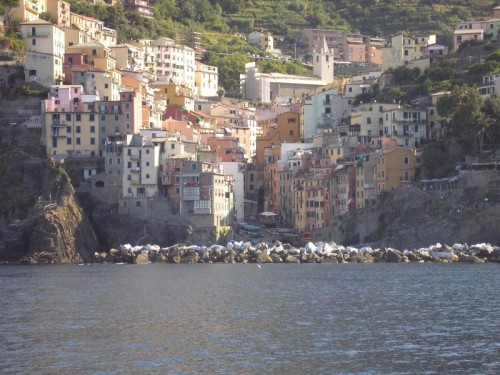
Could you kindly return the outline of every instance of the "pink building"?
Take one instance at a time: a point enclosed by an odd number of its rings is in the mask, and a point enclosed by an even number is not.
[[[235,161],[240,162],[244,160],[244,151],[238,144],[238,138],[234,137],[216,137],[212,136],[207,138],[207,143],[210,147],[216,151],[218,160],[226,162]]]
[[[170,118],[163,121],[162,125],[162,129],[163,129],[172,134],[180,134],[184,136],[187,140],[194,141],[198,141],[200,136],[196,129],[186,121],[180,121]]]

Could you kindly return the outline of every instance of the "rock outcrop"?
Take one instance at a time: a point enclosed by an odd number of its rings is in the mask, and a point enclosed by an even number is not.
[[[66,173],[61,168],[56,169],[52,163],[45,169],[42,180],[42,188],[43,194],[25,219],[15,221],[2,231],[0,235],[0,261],[4,262],[29,264],[46,263],[68,263],[87,262],[92,260],[99,246],[96,236],[89,221],[76,201],[73,188]]]

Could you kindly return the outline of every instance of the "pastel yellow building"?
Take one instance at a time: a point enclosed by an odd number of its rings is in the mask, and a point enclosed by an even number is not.
[[[407,184],[410,184],[414,181],[417,167],[420,165],[420,158],[418,157],[415,149],[400,147],[388,150],[376,155],[376,171],[377,193],[379,194],[383,191],[390,191],[395,188],[403,187]]]
[[[108,71],[112,71],[116,70],[116,61],[113,52],[107,47],[99,43],[89,43],[83,43],[71,46],[68,47],[66,53],[80,53],[86,55],[86,59],[85,63]]]
[[[98,155],[99,149],[99,134],[98,117],[94,103],[96,99],[95,95],[87,95],[83,94],[83,87],[79,85],[61,85],[51,87],[49,94],[49,98],[42,102],[42,110],[44,114],[45,126],[43,130],[44,140],[47,155],[57,160],[63,159],[66,157],[93,157]]]

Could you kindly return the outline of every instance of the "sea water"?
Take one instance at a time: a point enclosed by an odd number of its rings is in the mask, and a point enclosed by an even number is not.
[[[0,374],[498,374],[500,370],[500,264],[264,264],[259,268],[256,264],[132,265],[97,265],[0,266]]]

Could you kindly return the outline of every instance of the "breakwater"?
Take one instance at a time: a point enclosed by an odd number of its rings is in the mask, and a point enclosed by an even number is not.
[[[456,262],[477,263],[500,262],[500,247],[485,243],[471,245],[463,244],[445,245],[437,244],[423,248],[408,250],[400,250],[384,247],[374,249],[370,246],[356,247],[338,245],[332,242],[310,242],[300,248],[278,241],[271,243],[261,243],[254,245],[249,242],[229,241],[226,246],[220,245],[205,246],[178,244],[164,248],[157,245],[149,245],[133,246],[129,244],[121,245],[119,249],[112,249],[107,252],[95,253],[94,261],[100,263],[109,263],[124,262],[134,264],[163,263],[187,264],[198,263],[383,263],[415,263],[434,262],[449,263]]]

